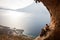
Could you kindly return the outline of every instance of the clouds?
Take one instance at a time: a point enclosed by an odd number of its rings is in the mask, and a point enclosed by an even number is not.
[[[4,8],[13,9],[23,8],[33,3],[33,0],[0,0],[0,7]]]

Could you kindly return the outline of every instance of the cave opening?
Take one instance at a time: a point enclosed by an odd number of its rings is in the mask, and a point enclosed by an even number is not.
[[[35,35],[36,34],[35,38],[37,36],[40,35],[42,30],[41,29],[44,29],[46,27],[46,23],[49,26],[51,21],[51,17],[50,17],[51,16],[48,9],[46,8],[46,6],[41,2],[40,3],[37,3],[37,5],[36,5],[39,9],[37,9],[39,13],[40,12],[39,15],[36,16],[39,16],[40,19],[40,26],[39,27],[41,28],[39,29],[38,27],[36,28],[38,30],[33,35]],[[41,24],[43,24],[42,26]],[[39,9],[41,9],[39,10]],[[38,6],[37,5],[38,5]],[[37,14],[38,14],[38,13]],[[39,29],[39,30],[38,29]],[[39,30],[40,30],[40,31]]]
[[[46,7],[48,10],[50,14],[51,22],[50,20],[49,29],[52,31],[49,31],[43,40],[60,40],[60,36],[59,38],[60,34],[60,3],[59,2],[60,0],[36,0],[36,3],[42,1],[40,2],[44,2],[43,3]],[[47,36],[48,35],[50,36]]]

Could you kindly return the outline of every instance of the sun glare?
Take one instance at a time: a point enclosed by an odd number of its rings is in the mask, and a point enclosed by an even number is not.
[[[14,28],[14,27],[19,29],[19,28],[22,28],[23,29],[24,27],[23,27],[26,24],[29,17],[31,17],[32,15],[31,13],[25,13],[25,12],[16,12],[17,11],[1,10],[1,17],[4,17],[1,19],[2,21],[1,23],[3,23],[3,25],[6,25],[12,28]],[[5,20],[5,22],[3,20]],[[2,20],[2,19],[4,19]]]

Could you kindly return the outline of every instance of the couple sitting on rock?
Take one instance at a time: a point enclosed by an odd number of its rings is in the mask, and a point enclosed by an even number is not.
[[[48,31],[50,31],[49,26],[50,25],[46,24],[46,27],[42,29],[40,36],[43,37],[41,36],[46,36]]]

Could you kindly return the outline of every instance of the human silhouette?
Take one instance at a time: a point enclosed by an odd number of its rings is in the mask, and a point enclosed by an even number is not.
[[[41,36],[46,36],[47,32],[50,31],[48,24],[46,24],[46,27],[42,29],[40,36],[43,37]]]

